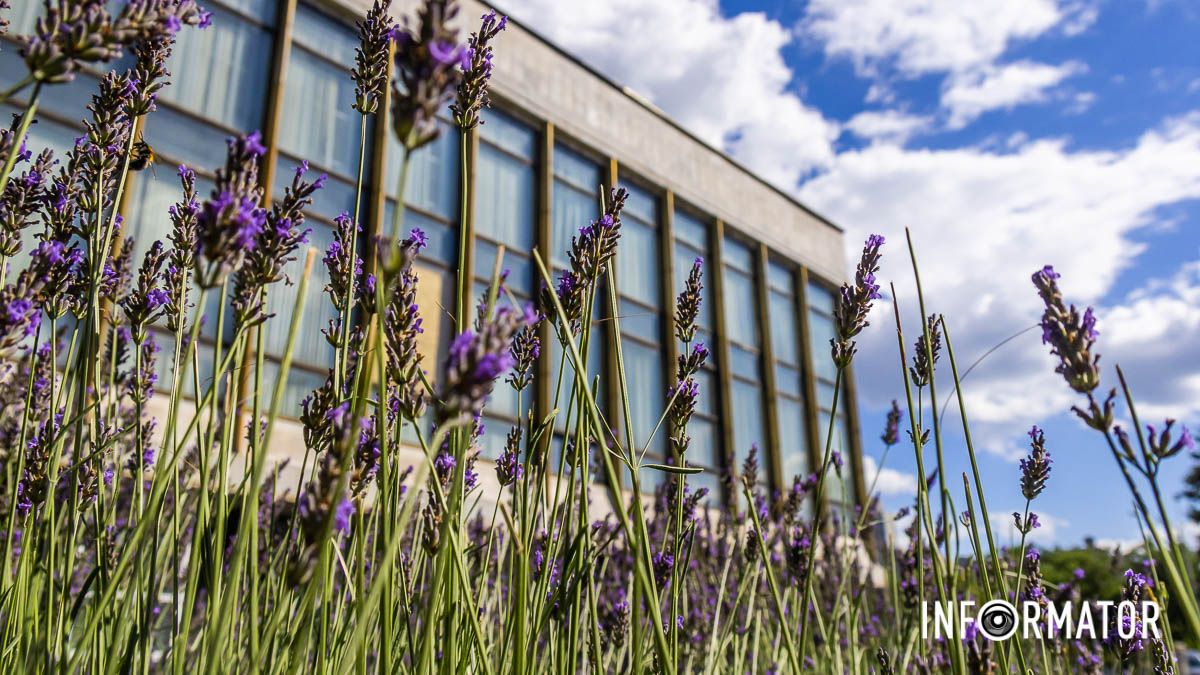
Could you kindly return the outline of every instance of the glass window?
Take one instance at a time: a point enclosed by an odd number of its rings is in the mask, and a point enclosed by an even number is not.
[[[688,476],[688,482],[693,488],[708,487],[710,503],[718,504],[724,501],[720,479],[724,462],[718,401],[721,394],[716,373],[717,354],[711,336],[714,327],[710,267],[713,262],[709,250],[708,226],[703,220],[677,208],[672,217],[674,272],[674,290],[676,295],[684,290],[687,278],[696,258],[704,258],[707,262],[703,269],[700,313],[697,317],[697,324],[700,328],[695,341],[709,343],[710,355],[705,367],[694,376],[700,392],[695,415],[689,423],[688,434],[691,438],[688,460],[689,464],[705,468],[703,473]]]
[[[825,287],[815,282],[810,282],[806,289],[808,304],[808,324],[812,342],[811,348],[816,385],[815,392],[818,415],[817,437],[822,451],[828,434],[836,382],[836,368],[831,360],[829,342],[835,332],[833,324],[833,309],[836,296]],[[853,448],[849,431],[847,407],[844,388],[839,397],[836,415],[833,421],[832,449],[840,453],[846,464],[842,480],[827,480],[827,493],[832,501],[841,501],[846,497],[843,482],[853,480],[849,465],[853,460]]]
[[[415,151],[411,158],[406,178],[405,195],[407,205],[447,221],[457,221],[459,214],[460,149],[460,133],[446,120],[439,120],[441,132],[435,140]],[[403,148],[393,132],[389,130],[386,174],[384,188],[390,199],[394,197],[403,160]],[[384,224],[390,226],[390,219]]]
[[[477,232],[507,246],[523,250],[532,250],[534,238],[535,177],[532,165],[528,161],[515,158],[496,147],[481,143],[476,171],[475,222]]]
[[[662,275],[662,267],[658,259],[658,235],[656,229],[635,219],[625,219],[621,231],[622,241],[618,249],[618,283],[622,295],[629,297],[644,305],[656,307],[660,304],[660,293],[659,280]]]
[[[552,201],[552,226],[551,259],[556,267],[565,267],[568,263],[567,253],[573,237],[580,229],[599,217],[600,210],[599,191],[602,180],[600,166],[594,163],[562,144],[556,144],[553,163],[554,177]]]
[[[535,131],[500,113],[490,111],[485,117],[486,123],[480,126],[480,137],[475,186],[475,227],[478,235],[526,253],[532,249],[534,242],[536,193],[535,188],[534,152],[536,137]]]
[[[162,93],[162,99],[232,129],[253,130],[260,128],[263,120],[272,48],[272,36],[269,30],[250,23],[212,5],[213,22],[209,28],[202,30],[180,30],[167,70],[176,75]]]
[[[757,295],[754,272],[755,255],[749,246],[727,236],[723,239],[722,264],[726,329],[730,342],[730,371],[732,378],[732,388],[730,392],[734,443],[733,454],[739,467],[753,444],[759,448],[760,474],[763,483],[767,482],[770,451],[767,442],[765,411],[766,397],[763,380]]]
[[[296,157],[309,160],[315,165],[334,173],[353,178],[357,176],[361,131],[361,117],[350,105],[355,96],[353,83],[344,64],[353,62],[352,58],[336,62],[327,60],[323,55],[331,53],[330,49],[319,47],[321,55],[305,50],[299,40],[291,52],[284,95],[279,144],[282,149]],[[302,7],[297,12],[297,24],[304,15],[306,21],[323,22],[322,38],[332,45],[354,32],[350,29]]]

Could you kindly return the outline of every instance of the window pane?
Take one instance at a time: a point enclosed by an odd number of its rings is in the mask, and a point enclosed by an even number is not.
[[[514,158],[490,145],[481,143],[479,149],[475,190],[475,223],[477,232],[498,242],[525,251],[532,250],[534,230],[535,181],[533,168],[530,164]]]
[[[745,346],[757,349],[759,345],[759,337],[754,287],[752,277],[726,266],[725,270],[725,293],[726,323],[730,339]]]
[[[809,326],[814,373],[820,377],[832,380],[836,377],[836,367],[833,363],[830,351],[830,343],[834,336],[834,331],[832,320],[819,314],[810,312],[809,317]]]
[[[622,214],[625,219],[632,218],[648,224],[657,224],[657,199],[653,194],[646,190],[636,186],[625,185],[628,194]]]
[[[163,99],[231,128],[247,131],[261,129],[272,46],[272,33],[212,6],[213,24],[206,30],[181,30],[167,68],[176,75],[162,93]]]
[[[199,123],[183,114],[163,106],[146,118],[144,138],[155,150],[162,164],[169,166],[169,161],[184,163],[201,170],[214,171],[223,165],[226,159],[228,133],[206,124]],[[151,173],[161,173],[167,167],[159,166]]]
[[[595,195],[581,191],[559,180],[555,180],[553,193],[551,259],[555,266],[566,268],[569,264],[568,254],[572,239],[580,229],[599,217],[599,205]]]
[[[777,398],[777,413],[779,424],[780,455],[782,464],[782,474],[785,484],[790,482],[793,477],[806,475],[808,471],[808,443],[805,431],[805,419],[803,407],[799,401],[783,398]]]
[[[722,461],[718,448],[720,446],[717,427],[714,423],[704,419],[693,417],[688,423],[688,434],[691,438],[691,443],[687,455],[688,463],[715,469],[721,467]]]
[[[759,358],[757,353],[752,352],[731,344],[730,347],[730,360],[731,372],[735,375],[748,379],[756,381],[761,377],[759,366]]]
[[[758,384],[734,380],[730,394],[731,401],[734,444],[734,456],[739,466],[748,454],[752,445],[757,445],[759,449],[760,466],[766,468],[763,459],[766,449],[766,438],[763,419],[763,406],[761,392]]]
[[[314,51],[334,62],[347,65],[354,62],[358,41],[353,29],[301,3],[296,12],[294,26],[294,38],[296,43]],[[351,112],[350,103],[354,100],[352,95],[350,99],[343,101],[345,108]]]
[[[483,123],[479,127],[479,134],[481,139],[500,147],[515,155],[525,158],[532,158],[536,147],[536,133],[530,128],[510,116],[493,109],[485,109],[482,114]]]
[[[592,196],[593,201],[598,193],[602,180],[599,165],[564,145],[556,143],[554,159],[554,175],[582,191]]]
[[[634,441],[639,450],[646,444],[663,411],[665,403],[664,398],[666,389],[663,380],[662,365],[663,361],[658,350],[635,343],[627,341],[622,344],[625,364]],[[665,455],[665,433],[661,428],[650,446],[650,455],[658,457],[660,462]]]
[[[414,152],[411,158],[406,179],[405,193],[407,204],[449,221],[457,221],[459,209],[460,153],[459,133],[447,121],[439,120],[441,132],[435,140]],[[395,135],[389,131],[386,174],[384,190],[390,197],[394,197],[403,160],[403,149]],[[386,225],[390,228],[390,220]]]
[[[686,211],[676,209],[674,213],[674,219],[672,224],[674,236],[678,239],[689,244],[699,250],[706,251],[708,247],[707,224]]]
[[[661,266],[658,261],[657,231],[635,221],[625,221],[622,231],[622,242],[618,250],[618,283],[622,295],[635,299],[646,305],[656,308],[660,306],[659,283]]]
[[[623,334],[636,336],[643,340],[657,342],[661,334],[660,321],[660,314],[650,309],[627,300],[623,299],[620,302],[621,311],[620,315],[621,329]]]
[[[776,363],[775,369],[776,387],[779,392],[798,398],[803,397],[803,384],[801,375],[799,370],[793,367],[780,363]]]
[[[797,324],[797,309],[793,296],[782,294],[772,289],[769,294],[769,311],[773,354],[776,359],[791,364],[799,364],[799,344]]]
[[[443,223],[411,210],[405,210],[402,228],[406,234],[416,227],[423,230],[427,236],[429,246],[421,252],[420,259],[435,260],[452,267],[456,266],[458,254],[457,247],[457,231]],[[388,201],[385,211],[384,225],[385,231],[390,232],[391,222],[394,210],[394,201]]]
[[[744,272],[751,272],[753,265],[753,257],[750,248],[738,241],[726,236],[724,239],[723,262],[726,264]]]
[[[815,310],[819,310],[831,316],[833,314],[835,298],[834,294],[821,285],[814,283],[809,283],[807,291],[807,299],[809,307]]]
[[[360,115],[351,108],[355,95],[353,82],[346,71],[301,49],[292,49],[283,104],[286,113],[282,117],[280,133],[280,147],[293,155],[347,177],[356,177],[361,134]],[[325,21],[324,35],[332,39],[342,30],[340,25]]]
[[[265,23],[270,24],[274,24],[276,4],[273,0],[221,0],[222,3],[232,8],[238,9],[247,14],[252,16]],[[211,2],[204,5],[210,10],[214,7]]]
[[[705,370],[700,370],[693,376],[697,383],[700,392],[696,409],[698,413],[711,415],[715,417],[719,414],[717,405],[719,393],[717,379],[715,373]]]

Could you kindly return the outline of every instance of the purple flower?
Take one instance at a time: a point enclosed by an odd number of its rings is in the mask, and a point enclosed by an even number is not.
[[[832,357],[838,368],[845,368],[851,361],[856,350],[854,339],[868,324],[867,317],[870,310],[872,301],[881,298],[875,276],[879,269],[880,249],[885,239],[879,235],[871,234],[865,242],[860,260],[857,266],[854,284],[844,283],[840,292],[840,299],[835,309],[836,336],[831,339]]]
[[[443,65],[454,65],[459,59],[459,46],[447,41],[435,40],[429,44],[429,52],[432,58],[437,62]]]
[[[459,51],[458,66],[462,72],[455,100],[451,107],[456,124],[462,129],[470,129],[481,123],[480,116],[481,110],[491,106],[488,87],[494,65],[493,60],[493,48],[491,43],[506,26],[506,17],[498,17],[494,10],[482,16],[480,28],[470,36],[467,47]]]
[[[343,534],[349,531],[350,527],[350,520],[355,512],[355,506],[353,501],[346,495],[337,505],[333,517],[333,528],[335,533]]]
[[[1033,426],[1029,433],[1031,440],[1031,453],[1025,458],[1020,461],[1021,481],[1020,479],[1022,494],[1028,500],[1032,500],[1039,496],[1043,491],[1051,469],[1052,462],[1049,452],[1045,449],[1044,440],[1044,434],[1037,426]]]
[[[1099,355],[1093,355],[1092,350],[1098,335],[1093,309],[1088,308],[1081,314],[1074,305],[1067,306],[1056,283],[1060,276],[1049,265],[1032,274],[1032,280],[1043,302],[1045,308],[1042,316],[1043,342],[1051,346],[1051,353],[1059,358],[1060,362],[1056,369],[1074,390],[1088,395],[1099,385],[1100,375],[1098,363]],[[1091,424],[1100,420],[1092,419]]]

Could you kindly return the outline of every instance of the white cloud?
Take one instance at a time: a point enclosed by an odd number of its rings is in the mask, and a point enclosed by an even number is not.
[[[882,110],[880,111],[865,111],[857,114],[846,123],[845,127],[857,136],[866,140],[903,145],[914,135],[928,129],[932,123],[932,118],[926,116],[914,115],[894,110]]]
[[[1028,61],[1020,61],[997,67],[987,67],[955,74],[947,78],[941,96],[941,104],[950,113],[949,125],[953,128],[960,128],[987,111],[998,109],[1010,109],[1018,105],[1046,101],[1049,97],[1049,91],[1068,78],[1086,71],[1086,65],[1077,61],[1068,61],[1058,66]]]
[[[861,74],[878,75],[882,66],[893,65],[902,76],[911,77],[933,72],[952,72],[970,70],[992,63],[1015,41],[1040,36],[1059,26],[1065,34],[1078,34],[1096,19],[1096,11],[1092,4],[1065,0],[855,0],[811,0],[802,23],[803,29],[822,42],[827,55],[851,59]]]
[[[1040,307],[1028,275],[1046,263],[1063,273],[1062,286],[1071,302],[1097,304],[1142,250],[1129,235],[1153,224],[1157,208],[1200,195],[1200,113],[1169,121],[1143,134],[1133,147],[1115,151],[1070,151],[1063,141],[1032,140],[1005,154],[974,148],[909,150],[883,144],[841,154],[832,170],[804,184],[799,197],[848,229],[847,246],[853,256],[868,232],[880,232],[888,237],[880,279],[896,281],[910,341],[918,322],[911,268],[904,245],[904,226],[911,227],[919,258],[928,310],[946,315],[961,372],[985,351],[1039,321]],[[1116,307],[1101,308],[1101,348],[1122,352],[1153,379],[1146,385],[1162,392],[1164,402],[1185,395],[1200,401],[1200,358],[1181,345],[1200,343],[1194,295],[1197,282],[1194,269],[1186,279],[1154,287]],[[1012,438],[1031,423],[1066,410],[1077,398],[1053,371],[1054,363],[1035,328],[1016,339],[984,361],[964,382],[964,394],[978,442],[999,455],[1013,456]],[[856,371],[862,399],[880,409],[901,390],[891,303],[878,303],[860,340]],[[1150,345],[1147,336],[1124,336],[1121,331],[1152,330],[1164,331]]]
[[[578,0],[510,0],[504,5],[513,15],[611,77],[638,92],[709,143],[726,150],[772,182],[790,189],[815,168],[826,167],[833,161],[833,143],[840,132],[838,125],[804,103],[793,88],[793,74],[780,51],[794,39],[790,30],[759,12],[747,12],[728,17],[721,14],[717,0],[612,0],[597,3]]]
[[[874,491],[881,496],[900,496],[915,495],[917,490],[916,477],[912,474],[885,467],[881,471],[875,457],[863,456],[863,465],[864,481],[869,491],[874,485]]]
[[[1163,417],[1192,421],[1193,429],[1200,416],[1200,259],[1186,265],[1169,278],[1154,280],[1133,292],[1113,307],[1100,309],[1099,317],[1103,321],[1101,343],[1109,363],[1119,363],[1130,380],[1142,422],[1157,424]]]

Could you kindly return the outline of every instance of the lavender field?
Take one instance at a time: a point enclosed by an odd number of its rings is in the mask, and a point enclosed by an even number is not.
[[[602,213],[578,223],[561,266],[532,253],[539,287],[528,302],[510,288],[504,246],[492,261],[470,261],[460,240],[450,304],[429,305],[419,264],[432,242],[403,206],[412,155],[447,134],[470,135],[483,123],[493,68],[504,68],[505,17],[489,12],[461,33],[455,0],[424,0],[414,15],[398,18],[389,0],[377,0],[358,26],[359,44],[351,67],[354,95],[340,102],[355,126],[383,125],[402,149],[391,212],[366,207],[366,133],[360,133],[354,209],[337,218],[332,242],[314,247],[306,217],[330,180],[301,161],[266,199],[263,137],[256,132],[230,137],[217,167],[161,166],[140,132],[165,89],[198,73],[166,71],[177,37],[221,20],[193,0],[42,0],[33,32],[15,37],[24,68],[0,102],[21,105],[0,131],[0,469],[0,672],[769,673],[1188,673],[1176,655],[1200,642],[1195,542],[1184,541],[1170,519],[1158,471],[1164,461],[1189,461],[1193,438],[1179,423],[1141,419],[1120,365],[1104,362],[1094,311],[1071,304],[1071,283],[1049,266],[1032,271],[1028,294],[1040,296],[1042,339],[1078,400],[1075,415],[1093,431],[1095,460],[1115,463],[1123,480],[1102,490],[1134,504],[1143,536],[1141,549],[1074,566],[1025,540],[1038,525],[1038,498],[1066,478],[1054,466],[1055,439],[1032,426],[1027,455],[1011,477],[1024,501],[988,505],[960,384],[969,362],[953,350],[954,319],[925,304],[919,280],[921,242],[869,237],[836,299],[833,337],[819,357],[837,373],[817,466],[781,492],[767,487],[757,447],[716,476],[688,457],[710,349],[700,325],[710,261],[696,257],[673,307],[674,380],[652,401],[631,394],[638,372],[625,367],[616,263],[623,253],[624,186],[601,189]],[[899,301],[879,272],[882,256],[911,261],[921,314],[896,322],[895,368],[905,383],[886,418],[865,423],[864,444],[914,456],[921,478],[912,507],[885,513],[870,483],[865,504],[847,506],[828,497],[853,480],[835,440],[834,420],[872,305]],[[148,168],[178,177],[173,205],[156,216],[170,232],[137,257],[119,211],[131,176]],[[27,143],[42,102],[86,71],[104,73],[80,117],[86,130],[63,155]],[[305,315],[332,315],[321,336],[331,353],[323,382],[293,406],[285,395]],[[549,415],[526,414],[508,430],[498,459],[480,459],[484,413],[501,392],[528,411],[536,377],[553,377]],[[1037,613],[1011,638],[984,618],[936,609],[994,601]],[[668,449],[665,459],[630,441],[637,410],[655,410],[654,434]],[[444,355],[426,352],[423,322],[448,313],[454,330]],[[285,420],[302,428],[303,445],[286,468],[272,459]],[[987,513],[1011,511],[1020,541],[1002,541]],[[281,362],[264,363],[267,331],[286,337]],[[618,366],[598,373],[591,346],[602,340]],[[320,278],[327,307],[308,307],[304,290]],[[971,473],[943,475],[950,455],[970,458]],[[281,312],[271,298],[294,286],[300,301]],[[1085,602],[1106,604],[1084,631]],[[711,500],[706,471],[731,499]],[[492,270],[480,294],[469,268]],[[463,171],[463,213],[474,186]],[[950,395],[957,406],[929,405]]]

